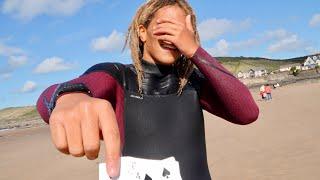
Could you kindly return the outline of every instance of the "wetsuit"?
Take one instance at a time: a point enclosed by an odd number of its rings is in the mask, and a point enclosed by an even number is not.
[[[259,110],[247,87],[222,66],[217,60],[206,52],[203,48],[199,47],[191,60],[196,66],[183,90],[181,96],[177,95],[179,80],[174,66],[153,64],[141,59],[144,77],[142,84],[142,96],[139,96],[136,70],[132,64],[124,64],[113,62],[96,64],[77,78],[63,83],[50,86],[42,93],[37,102],[37,108],[42,118],[48,123],[51,112],[59,95],[68,92],[80,91],[88,94],[93,97],[106,99],[111,103],[115,111],[121,137],[122,155],[154,159],[163,159],[167,157],[174,156],[180,165],[181,176],[185,180],[193,179],[206,180],[211,179],[207,163],[203,113],[202,109],[233,123],[244,125],[255,121],[259,115]]]

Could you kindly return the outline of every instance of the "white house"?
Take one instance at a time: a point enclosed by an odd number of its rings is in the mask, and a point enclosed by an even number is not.
[[[241,71],[239,71],[237,75],[238,78],[244,78],[244,73]]]
[[[267,75],[267,70],[262,68],[257,68],[255,69],[250,69],[247,74],[248,74],[248,77],[259,77]]]
[[[255,77],[259,77],[267,75],[267,70],[265,69],[259,68],[261,69],[255,69]]]
[[[300,69],[305,70],[309,70],[311,68],[308,66],[302,66],[302,68]]]
[[[316,61],[320,58],[316,55],[315,55],[311,57],[313,58],[312,59],[315,61]]]
[[[308,67],[310,68],[314,68],[318,63],[320,66],[320,55],[314,55],[307,57],[307,58],[304,63],[303,65]]]
[[[306,66],[310,66],[314,64],[315,62],[312,57],[309,56],[305,61],[303,65]]]
[[[299,63],[296,63],[292,64],[288,64],[280,66],[280,72],[291,71],[289,70],[293,67],[296,67],[296,69],[300,69],[298,70],[302,69],[301,64]]]
[[[240,71],[237,73],[237,77],[240,78],[249,78],[250,77],[250,73],[248,72],[244,72]]]

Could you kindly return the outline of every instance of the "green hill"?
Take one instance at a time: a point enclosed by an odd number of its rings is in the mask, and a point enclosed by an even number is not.
[[[283,65],[297,63],[303,63],[307,57],[308,56],[302,56],[304,57],[300,57],[288,59],[270,59],[255,57],[217,57],[218,60],[230,71],[235,74],[239,72],[240,71],[244,72],[250,70],[250,69],[261,68],[266,69],[269,71],[268,72],[277,70]]]
[[[3,129],[9,129],[15,127],[22,127],[38,125],[44,124],[44,123],[37,111],[35,106],[27,106],[23,107],[10,107],[2,109],[0,109],[0,130]]]

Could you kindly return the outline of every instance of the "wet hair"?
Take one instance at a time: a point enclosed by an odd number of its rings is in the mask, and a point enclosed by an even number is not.
[[[141,64],[141,60],[143,56],[143,43],[140,39],[139,34],[139,25],[143,25],[147,29],[156,12],[160,9],[166,6],[170,6],[177,5],[184,10],[187,15],[191,15],[191,20],[195,35],[196,40],[198,44],[200,44],[200,40],[196,25],[196,17],[193,10],[189,4],[186,0],[149,0],[141,6],[137,11],[128,30],[126,37],[125,45],[123,51],[128,44],[130,48],[132,60],[137,73],[138,90],[141,96],[142,92],[142,88],[143,70]],[[180,96],[184,87],[187,83],[188,79],[195,67],[193,63],[182,54],[181,57],[173,64],[176,68],[179,79],[179,88],[177,92]]]

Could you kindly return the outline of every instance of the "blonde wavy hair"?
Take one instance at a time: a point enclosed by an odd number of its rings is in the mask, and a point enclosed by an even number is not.
[[[189,4],[186,0],[149,0],[138,9],[133,19],[131,24],[128,29],[126,37],[125,45],[123,51],[128,44],[130,48],[132,60],[137,73],[138,90],[140,95],[142,95],[142,79],[144,78],[143,74],[143,70],[141,64],[141,60],[143,56],[143,43],[140,39],[139,35],[138,30],[139,25],[143,25],[147,29],[156,12],[163,7],[168,6],[177,5],[184,10],[186,14],[191,15],[191,20],[195,35],[196,40],[198,44],[200,44],[200,40],[196,25],[196,17],[193,10]],[[193,63],[183,55],[173,64],[177,69],[179,80],[179,88],[177,94],[180,96],[184,87],[187,83],[188,79],[192,72],[195,67]]]

